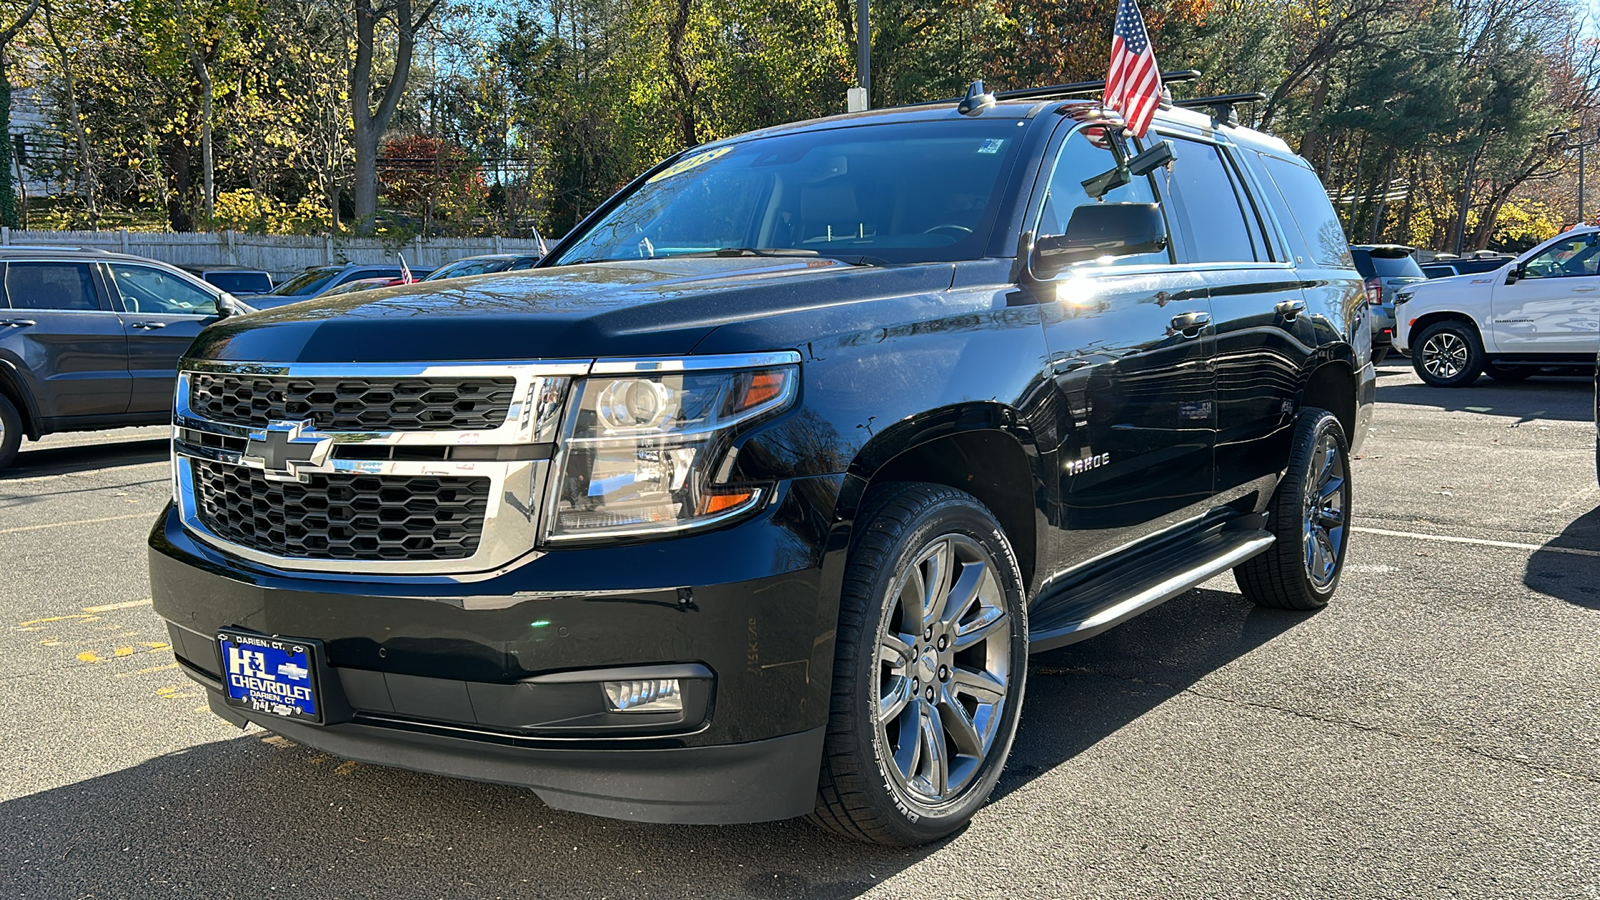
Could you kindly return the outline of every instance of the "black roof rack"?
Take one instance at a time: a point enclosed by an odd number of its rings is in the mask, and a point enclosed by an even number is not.
[[[1032,88],[993,92],[992,97],[996,100],[1054,99],[1092,94],[1105,88],[1106,81],[1098,80]],[[949,103],[965,103],[970,107],[980,109],[970,87],[967,96],[923,101],[898,105],[895,109]],[[1192,69],[1161,73],[1162,85],[1199,79],[1202,73]]]
[[[1104,89],[1106,85],[1105,80],[1098,80],[1042,87],[996,92],[994,96],[1000,100],[1048,99],[1091,94]],[[1163,85],[1197,79],[1201,77],[1201,71],[1191,69],[1162,73],[1160,77]]]
[[[1201,109],[1209,109],[1214,123],[1231,125],[1238,124],[1238,118],[1234,109],[1235,105],[1241,103],[1262,102],[1268,99],[1264,93],[1252,92],[1173,100],[1173,105],[1180,108]]]

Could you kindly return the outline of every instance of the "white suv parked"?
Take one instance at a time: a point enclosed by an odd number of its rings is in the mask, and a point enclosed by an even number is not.
[[[1600,313],[1600,227],[1581,226],[1548,241],[1494,271],[1438,279],[1403,289],[1396,298],[1395,346],[1410,354],[1416,373],[1429,385],[1453,387],[1472,384],[1482,372],[1500,381],[1520,381],[1545,366],[1595,366]]]

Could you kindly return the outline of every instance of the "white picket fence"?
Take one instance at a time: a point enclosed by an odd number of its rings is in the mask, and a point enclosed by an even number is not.
[[[0,245],[66,247],[112,251],[148,257],[177,265],[235,265],[269,271],[277,281],[316,265],[352,263],[395,263],[401,253],[411,267],[431,269],[462,257],[490,253],[538,253],[538,240],[530,238],[478,237],[458,238],[418,238],[397,247],[374,238],[288,235],[262,235],[228,231],[204,233],[163,233],[126,231],[29,231],[0,228]]]

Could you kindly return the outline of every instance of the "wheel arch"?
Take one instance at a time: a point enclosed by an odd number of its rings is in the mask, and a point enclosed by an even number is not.
[[[1014,411],[998,404],[973,404],[934,412],[896,424],[867,443],[851,464],[836,514],[840,520],[853,521],[868,490],[889,482],[924,482],[944,485],[970,493],[992,511],[1011,542],[1026,586],[1031,584],[1040,556],[1043,481],[1039,473],[1038,453],[1026,429],[1017,427]]]
[[[1332,412],[1345,430],[1347,442],[1353,445],[1358,441],[1359,408],[1356,376],[1349,364],[1342,360],[1334,360],[1325,363],[1313,370],[1308,377],[1302,392],[1300,408],[1315,407]]]
[[[17,409],[23,420],[23,432],[29,439],[38,440],[42,435],[41,417],[30,393],[26,388],[14,365],[9,360],[0,358],[0,394],[10,400]]]
[[[1436,310],[1425,313],[1411,321],[1409,325],[1410,348],[1414,350],[1416,342],[1415,337],[1419,335],[1428,327],[1438,322],[1454,320],[1459,321],[1471,328],[1478,337],[1481,347],[1483,343],[1483,334],[1475,319],[1469,314],[1456,310]]]

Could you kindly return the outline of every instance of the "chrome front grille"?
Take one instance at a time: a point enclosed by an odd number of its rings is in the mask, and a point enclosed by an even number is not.
[[[179,375],[174,422],[174,485],[183,526],[205,541],[233,555],[268,567],[340,577],[409,576],[464,580],[486,576],[535,551],[545,490],[566,398],[573,379],[588,372],[592,363],[309,364],[186,362]]]
[[[504,423],[515,398],[515,377],[378,377],[366,376],[299,378],[256,374],[195,372],[190,382],[190,402],[194,412],[213,422],[263,428],[273,421],[308,420],[318,431],[465,431],[493,429]]]
[[[479,547],[489,503],[490,478],[406,477],[335,473],[307,475],[305,482],[268,481],[258,470],[218,462],[197,461],[192,465],[196,511],[201,522],[214,534],[237,545],[281,557],[355,561],[456,560],[471,558]]]

